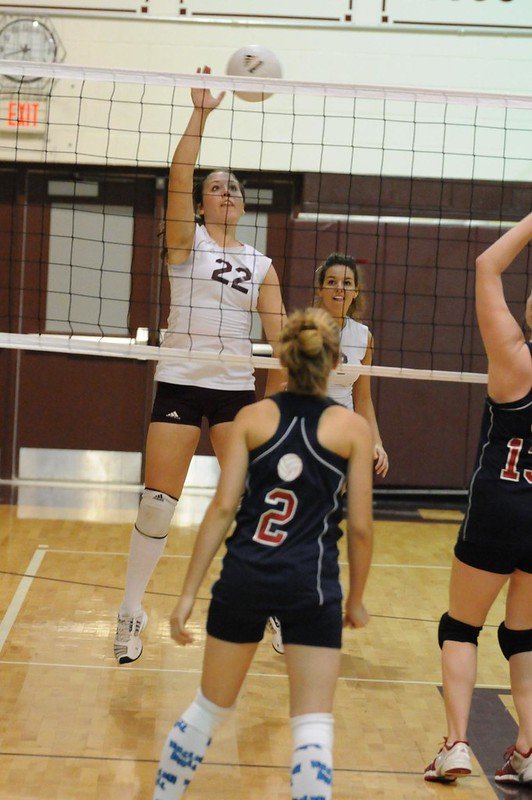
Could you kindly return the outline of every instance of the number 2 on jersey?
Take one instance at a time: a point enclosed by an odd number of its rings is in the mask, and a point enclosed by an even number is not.
[[[275,547],[283,543],[287,535],[287,531],[282,529],[286,524],[292,520],[296,512],[298,501],[296,495],[290,490],[277,488],[268,492],[265,497],[265,502],[276,507],[265,511],[261,516],[254,535],[253,540],[265,545]]]

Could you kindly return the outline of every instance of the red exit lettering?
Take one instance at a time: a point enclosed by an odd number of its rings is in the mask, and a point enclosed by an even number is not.
[[[9,101],[7,111],[7,126],[21,128],[38,127],[38,115],[40,104],[39,102],[25,102]]]

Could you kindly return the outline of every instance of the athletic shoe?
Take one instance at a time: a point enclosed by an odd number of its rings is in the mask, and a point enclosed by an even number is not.
[[[468,742],[462,741],[456,741],[449,747],[447,743],[447,737],[444,737],[444,744],[431,764],[426,767],[424,774],[424,780],[435,782],[450,783],[455,781],[458,776],[468,776],[471,772],[471,760],[469,746]]]
[[[142,608],[136,615],[123,615],[119,612],[117,618],[117,627],[114,645],[114,654],[119,664],[127,664],[135,661],[141,656],[143,647],[139,634],[143,631],[146,626],[148,619],[147,615]]]
[[[282,634],[280,622],[276,617],[272,616],[268,618],[267,626],[269,630],[272,634],[272,646],[275,651],[279,654],[284,654],[284,647],[282,638]]]
[[[496,771],[495,776],[495,780],[500,783],[522,783],[532,785],[532,747],[526,755],[517,750],[514,746],[510,746],[504,754],[505,762],[502,768]]]

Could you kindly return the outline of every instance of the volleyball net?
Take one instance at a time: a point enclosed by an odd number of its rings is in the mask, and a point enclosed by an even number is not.
[[[169,164],[192,111],[190,88],[200,87],[228,94],[206,123],[197,169],[226,168],[236,173],[246,189],[246,212],[237,231],[240,238],[274,260],[287,310],[313,304],[315,268],[332,252],[351,254],[361,266],[364,306],[359,319],[368,325],[375,339],[374,366],[354,369],[379,375],[484,382],[485,360],[474,314],[474,258],[523,215],[532,179],[532,97],[206,75],[182,75],[2,61],[0,101],[0,229],[1,251],[0,347],[145,359],[201,359],[250,360],[247,356],[161,348],[160,343],[168,315],[169,293],[162,237]],[[521,320],[531,273],[531,255],[526,250],[504,278],[508,304]],[[277,361],[261,353],[261,322],[256,318],[249,335],[257,344],[251,361],[255,367],[277,366]],[[236,97],[234,90],[270,93],[265,101],[251,104]]]

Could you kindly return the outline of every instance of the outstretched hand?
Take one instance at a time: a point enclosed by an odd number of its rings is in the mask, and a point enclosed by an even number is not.
[[[172,638],[180,645],[184,645],[191,644],[195,639],[185,626],[190,616],[194,603],[194,598],[183,594],[179,600],[174,609],[170,617],[170,629]]]
[[[191,90],[191,96],[194,107],[197,108],[210,111],[218,107],[225,95],[225,92],[222,92],[216,96],[213,95],[209,89],[193,88]],[[203,68],[198,67],[195,72],[198,74],[210,74],[212,69],[208,66],[204,66]]]

